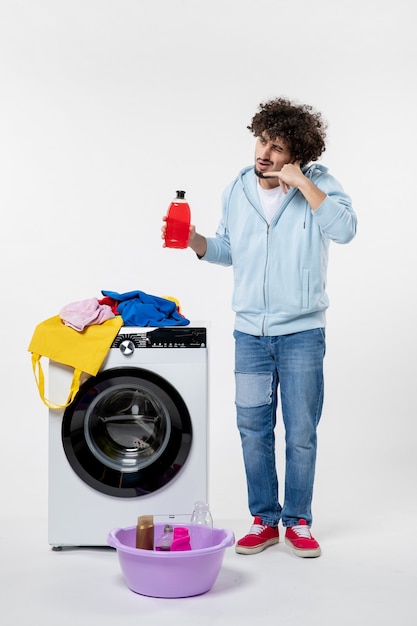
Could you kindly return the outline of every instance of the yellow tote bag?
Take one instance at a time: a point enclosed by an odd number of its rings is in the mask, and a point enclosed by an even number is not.
[[[81,374],[84,372],[93,376],[97,374],[115,337],[123,324],[122,316],[117,316],[106,321],[101,324],[93,324],[86,327],[81,333],[65,325],[58,314],[46,320],[37,325],[27,350],[32,354],[32,366],[41,399],[51,409],[62,409],[70,405],[79,389]],[[75,369],[68,398],[63,406],[45,398],[45,391],[44,374],[41,362],[42,356]]]

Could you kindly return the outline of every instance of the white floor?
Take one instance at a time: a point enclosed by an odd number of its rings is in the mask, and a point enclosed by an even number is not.
[[[2,541],[0,579],[0,601],[1,621],[5,626],[24,625],[38,625],[47,620],[59,626],[79,624],[101,625],[196,626],[219,624],[239,624],[255,626],[266,623],[289,626],[335,624],[342,626],[415,626],[417,622],[417,574],[415,529],[412,524],[403,528],[332,525],[315,528],[315,534],[322,545],[323,555],[317,559],[302,559],[295,556],[283,542],[257,555],[248,556],[236,555],[233,547],[226,550],[221,571],[211,591],[198,597],[179,599],[157,599],[137,595],[128,589],[122,576],[116,552],[110,548],[81,548],[53,552],[47,542],[47,523],[45,519],[2,520]],[[232,529],[237,537],[247,531],[247,522],[216,521],[216,527]]]

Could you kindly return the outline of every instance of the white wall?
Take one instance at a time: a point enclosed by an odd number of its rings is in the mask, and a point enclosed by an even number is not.
[[[198,262],[191,251],[162,250],[160,236],[161,219],[176,189],[185,188],[197,229],[212,235],[219,219],[221,191],[240,168],[253,162],[254,141],[246,127],[260,102],[280,94],[317,106],[329,121],[329,147],[322,160],[352,196],[359,220],[358,236],[349,246],[332,246],[330,263],[326,402],[321,425],[315,509],[316,518],[372,520],[397,508],[403,518],[416,511],[414,492],[416,427],[415,222],[413,161],[416,135],[416,47],[412,0],[315,0],[213,0],[204,3],[191,0],[0,0],[0,71],[1,341],[1,465],[2,499],[11,515],[46,512],[47,441],[47,411],[37,395],[27,347],[35,326],[69,302],[100,295],[102,289],[121,291],[140,289],[155,295],[173,295],[180,299],[185,316],[211,323],[211,435],[210,500],[215,517],[232,518],[247,516],[245,480],[234,414],[231,270]]]

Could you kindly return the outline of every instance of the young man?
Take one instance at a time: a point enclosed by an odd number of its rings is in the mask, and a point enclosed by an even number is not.
[[[349,197],[325,167],[314,163],[325,149],[325,125],[320,114],[308,105],[299,105],[282,97],[261,104],[248,127],[256,138],[255,165],[244,168],[224,192],[222,217],[215,238],[207,238],[197,233],[194,226],[190,227],[189,245],[202,260],[223,265],[233,265],[234,275],[233,308],[235,312],[235,367],[237,422],[241,438],[247,483],[249,509],[254,519],[249,533],[237,542],[235,550],[241,554],[257,553],[279,541],[278,521],[285,527],[285,541],[300,557],[318,557],[322,551],[310,531],[312,520],[311,507],[316,459],[317,429],[323,405],[323,360],[325,352],[325,313],[328,306],[326,279],[329,242],[348,243],[356,234],[356,217]],[[285,499],[280,505],[275,457],[275,429],[279,387],[286,445]]]

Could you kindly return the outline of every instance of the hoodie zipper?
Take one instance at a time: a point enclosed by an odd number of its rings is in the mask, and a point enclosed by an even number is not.
[[[266,314],[267,306],[266,283],[267,283],[266,279],[267,269],[269,258],[269,242],[270,224],[266,222],[266,244],[267,248],[266,255],[266,260],[264,270],[263,288],[264,308]],[[265,327],[266,315],[265,313],[262,320],[261,332],[263,337],[265,333]]]

